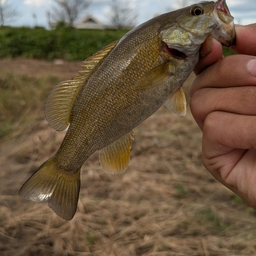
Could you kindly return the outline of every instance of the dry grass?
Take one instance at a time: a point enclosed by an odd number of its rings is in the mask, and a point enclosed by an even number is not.
[[[73,220],[68,222],[61,219],[50,210],[47,205],[22,200],[17,194],[19,188],[27,177],[32,172],[58,148],[64,134],[55,132],[44,122],[42,109],[43,99],[52,82],[77,75],[80,63],[66,63],[60,67],[50,63],[26,60],[7,61],[3,60],[1,64],[0,80],[7,79],[10,84],[10,75],[24,87],[28,87],[21,76],[32,81],[38,81],[38,90],[33,91],[33,95],[41,95],[38,104],[33,103],[18,113],[34,116],[25,122],[17,121],[18,115],[10,121],[10,126],[16,125],[0,141],[0,159],[1,163],[0,184],[0,254],[4,256],[64,255],[91,256],[129,256],[146,255],[158,256],[177,255],[215,256],[256,255],[256,213],[240,199],[213,179],[202,166],[200,153],[201,141],[201,134],[190,114],[183,118],[173,115],[163,108],[137,128],[135,130],[135,139],[132,149],[132,159],[126,174],[119,176],[113,176],[106,174],[100,169],[97,152],[84,164],[82,176],[82,187],[77,212]],[[17,67],[23,65],[23,73]],[[24,88],[28,94],[31,88]],[[1,127],[6,122],[1,119]]]

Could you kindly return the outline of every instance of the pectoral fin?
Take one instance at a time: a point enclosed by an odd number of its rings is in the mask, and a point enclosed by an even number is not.
[[[70,120],[70,116],[73,105],[79,91],[84,85],[89,77],[98,67],[101,63],[116,45],[119,41],[115,41],[98,52],[83,62],[82,71],[79,71],[80,75],[70,80],[65,81],[58,84],[53,88],[48,97],[46,101],[45,108],[45,113],[47,122],[51,125],[51,127],[58,131],[64,130],[69,126]]]
[[[181,116],[185,116],[186,114],[186,97],[182,88],[180,87],[178,90],[173,93],[170,97],[164,104],[170,111],[176,114]]]
[[[169,76],[173,74],[169,71],[170,65],[169,61],[164,63],[154,68],[142,79],[137,88],[140,89],[147,89],[156,87],[167,83],[168,79]]]
[[[134,135],[133,130],[132,132],[122,137],[116,141],[106,147],[102,149],[101,149],[99,157],[102,168],[108,173],[113,174],[120,174],[124,172],[126,170],[130,160],[130,155],[131,143],[134,138]]]

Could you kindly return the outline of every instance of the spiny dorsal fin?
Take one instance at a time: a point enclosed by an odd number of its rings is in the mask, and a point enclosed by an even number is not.
[[[132,132],[122,137],[116,141],[106,147],[102,149],[101,149],[99,157],[102,168],[108,173],[113,174],[120,174],[124,172],[126,170],[130,160],[130,155],[131,143],[134,138],[134,135],[133,130]]]
[[[120,41],[115,41],[105,47],[101,50],[96,53],[87,59],[83,62],[82,69],[79,73],[79,74],[83,76],[89,74],[94,70],[96,66],[98,66],[113,49],[117,44]]]
[[[115,41],[84,61],[81,71],[79,76],[75,77],[71,80],[64,81],[56,85],[51,91],[46,101],[45,108],[45,113],[47,122],[49,123],[51,127],[58,131],[63,131],[69,126],[71,109],[79,91],[85,83],[85,82],[92,73],[101,63],[116,45],[119,41]]]
[[[173,93],[170,97],[164,104],[170,111],[176,114],[181,116],[185,116],[186,114],[186,97],[182,88],[180,87],[178,90]]]

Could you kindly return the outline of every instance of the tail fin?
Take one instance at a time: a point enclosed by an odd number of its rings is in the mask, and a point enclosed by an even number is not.
[[[69,173],[64,170],[60,169],[54,161],[54,156],[48,160],[24,183],[19,192],[21,196],[28,200],[44,202],[48,202],[48,204],[58,215],[64,219],[68,220],[72,219],[76,211],[80,187],[80,170],[75,173]]]

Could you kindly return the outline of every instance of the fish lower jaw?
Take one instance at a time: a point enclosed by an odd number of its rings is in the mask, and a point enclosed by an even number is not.
[[[211,16],[215,19],[217,23],[217,27],[211,32],[211,36],[221,43],[222,45],[230,47],[230,46],[235,45],[236,37],[234,21],[233,17],[228,13],[223,14],[224,12],[223,10],[222,13],[222,18],[219,17],[218,13],[219,9],[217,7],[213,12]],[[217,1],[221,3],[222,5],[222,1]]]
[[[228,30],[221,27],[220,27],[216,29],[211,33],[211,36],[221,43],[223,45],[229,47],[235,45],[236,39],[235,32],[235,30],[236,29],[232,28]]]

